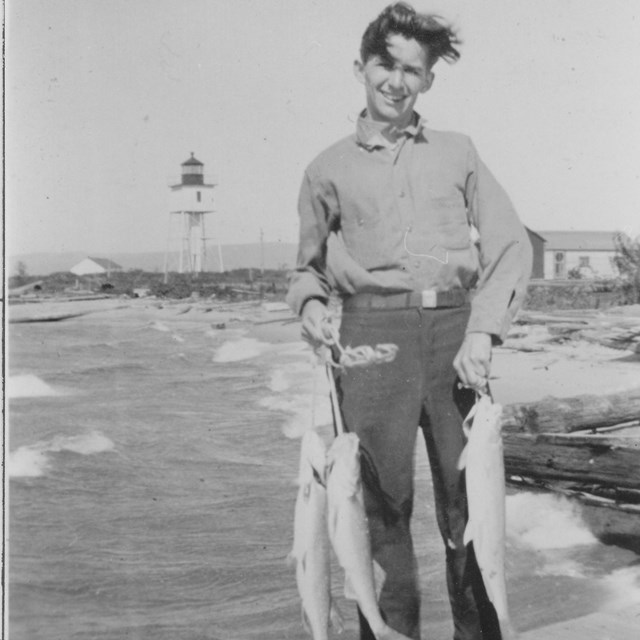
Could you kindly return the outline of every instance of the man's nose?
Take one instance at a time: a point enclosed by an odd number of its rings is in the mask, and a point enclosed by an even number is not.
[[[399,88],[402,86],[404,79],[404,74],[402,69],[395,69],[391,70],[388,81],[389,85],[395,88]]]

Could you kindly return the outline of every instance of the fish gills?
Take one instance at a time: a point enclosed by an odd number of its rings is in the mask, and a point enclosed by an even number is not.
[[[314,430],[306,431],[302,439],[300,459],[299,485],[295,508],[293,549],[289,556],[296,564],[296,581],[302,604],[304,626],[315,640],[327,640],[329,636],[329,622],[339,631],[343,630],[339,614],[332,603],[330,589],[330,548],[327,525],[327,491],[325,487],[326,449],[319,435]]]
[[[377,601],[374,573],[374,564],[372,559],[367,518],[365,512],[360,471],[359,440],[354,433],[345,433],[337,436],[328,453],[328,476],[327,480],[329,537],[339,562],[345,573],[346,592],[355,599],[377,640],[410,640],[392,629],[382,620]]]
[[[460,460],[459,467],[465,470],[469,517],[464,536],[464,545],[473,540],[474,550],[488,596],[494,607],[499,620],[503,640],[510,640],[517,637],[509,619],[504,566],[505,552],[505,483],[503,448],[501,433],[501,405],[493,403],[489,396],[482,395],[465,421],[464,427],[467,443]]]

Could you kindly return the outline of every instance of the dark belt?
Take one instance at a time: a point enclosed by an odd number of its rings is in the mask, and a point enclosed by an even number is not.
[[[462,307],[468,303],[470,299],[469,291],[465,289],[453,289],[446,291],[427,290],[420,292],[410,292],[386,295],[366,293],[361,293],[350,296],[343,299],[343,311],[375,309],[429,308],[429,309]]]

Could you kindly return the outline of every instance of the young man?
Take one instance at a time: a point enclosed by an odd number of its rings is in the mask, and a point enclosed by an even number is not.
[[[306,170],[299,198],[300,236],[298,263],[290,284],[289,303],[302,316],[303,336],[314,346],[331,343],[327,302],[332,289],[343,299],[340,343],[353,346],[393,343],[400,347],[394,362],[352,369],[336,375],[345,427],[360,438],[365,499],[374,557],[386,573],[379,608],[390,627],[417,640],[420,635],[418,580],[410,530],[413,496],[413,460],[417,426],[423,429],[432,472],[438,523],[446,551],[447,580],[457,640],[500,639],[495,613],[486,594],[471,545],[462,543],[467,514],[464,478],[456,466],[464,444],[461,422],[475,401],[475,390],[487,387],[492,345],[501,342],[524,295],[531,266],[531,247],[508,197],[480,159],[467,136],[428,129],[413,108],[419,95],[428,91],[434,82],[433,66],[440,57],[453,62],[459,57],[455,33],[432,16],[418,14],[406,3],[398,3],[387,7],[363,34],[360,60],[355,62],[355,76],[365,87],[366,103],[355,133],[321,153]],[[361,615],[361,639],[374,638]]]

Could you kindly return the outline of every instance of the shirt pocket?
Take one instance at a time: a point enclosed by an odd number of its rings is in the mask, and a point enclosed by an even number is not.
[[[452,250],[468,249],[471,244],[471,235],[467,217],[467,211],[462,194],[431,198],[429,206],[433,221],[438,242],[442,247]]]

